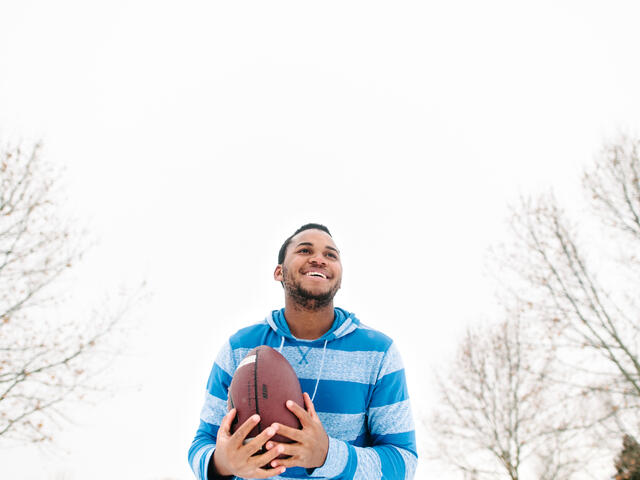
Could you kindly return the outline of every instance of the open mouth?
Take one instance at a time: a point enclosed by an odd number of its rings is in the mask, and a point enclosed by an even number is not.
[[[327,279],[327,276],[320,272],[312,271],[313,272],[308,272],[304,275],[308,276],[317,277],[325,279]]]

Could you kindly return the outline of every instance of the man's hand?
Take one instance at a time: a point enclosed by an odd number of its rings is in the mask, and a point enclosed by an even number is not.
[[[291,457],[283,459],[275,459],[270,462],[273,468],[280,466],[289,467],[296,466],[308,468],[316,468],[322,466],[326,459],[329,443],[328,436],[325,431],[308,394],[303,393],[306,410],[289,399],[286,404],[287,408],[298,417],[302,426],[302,430],[293,428],[280,424],[274,423],[271,427],[277,427],[279,435],[284,436],[294,441],[294,443],[279,443],[268,440],[266,447],[270,452],[277,449],[282,448],[281,452]]]
[[[285,450],[281,447],[276,447],[262,454],[254,455],[261,450],[262,446],[278,431],[278,425],[272,425],[244,445],[245,438],[260,420],[259,415],[254,415],[245,421],[232,436],[229,429],[236,414],[235,408],[227,413],[222,421],[217,435],[216,446],[213,456],[214,466],[217,473],[223,476],[233,475],[244,478],[266,478],[281,474],[285,471],[285,467],[281,466],[277,468],[262,468]]]

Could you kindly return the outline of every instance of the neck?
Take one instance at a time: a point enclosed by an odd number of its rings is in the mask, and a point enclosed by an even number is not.
[[[288,325],[291,332],[296,338],[310,340],[319,338],[327,332],[333,324],[335,315],[334,311],[333,302],[328,305],[315,310],[306,309],[293,301],[291,298],[285,297],[285,317]]]

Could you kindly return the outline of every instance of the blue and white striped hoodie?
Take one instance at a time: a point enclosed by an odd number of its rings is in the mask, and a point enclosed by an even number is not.
[[[208,382],[204,405],[200,415],[200,425],[189,450],[188,459],[198,480],[206,480],[208,464],[214,450],[217,432],[222,419],[227,411],[227,391],[238,364],[251,349],[260,345],[267,345],[279,350],[288,360],[298,376],[303,391],[311,396],[318,415],[329,437],[329,448],[325,464],[309,472],[303,468],[290,468],[274,479],[290,478],[379,479],[412,479],[417,461],[415,433],[403,365],[398,351],[389,337],[360,323],[355,315],[339,308],[335,308],[335,319],[331,329],[320,338],[313,340],[297,339],[291,334],[284,315],[284,309],[274,311],[262,322],[242,329],[235,333],[223,347],[214,363]]]

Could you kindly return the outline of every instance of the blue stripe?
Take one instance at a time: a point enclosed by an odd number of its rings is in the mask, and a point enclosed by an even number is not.
[[[202,478],[207,478],[208,463],[213,447],[206,448],[206,446],[201,453],[198,464],[198,471],[202,473]]]
[[[410,431],[401,433],[382,435],[371,435],[372,444],[375,446],[394,445],[407,450],[417,456],[416,447],[415,431]]]
[[[239,330],[230,338],[230,342],[233,349],[242,348],[246,348],[250,349],[260,345],[268,345],[274,347],[279,346],[278,339],[280,338],[276,334],[265,322],[249,326]]]
[[[417,464],[417,454],[414,452],[410,452],[405,449],[397,449],[403,458],[405,466],[405,479],[413,479],[414,475]]]
[[[202,433],[210,436],[214,438],[214,440],[217,436],[217,434],[219,429],[219,425],[216,425],[210,424],[201,420],[200,423],[197,433],[199,434]]]
[[[381,461],[382,479],[404,479],[405,475],[405,466],[403,457],[393,446],[373,446],[374,450],[378,453]]]
[[[369,436],[368,432],[364,431],[366,432],[361,433],[354,441],[348,442],[351,444],[355,446],[362,447],[371,445],[370,437]]]
[[[333,413],[352,414],[365,412],[369,395],[370,385],[358,383],[329,380],[320,380],[314,401],[317,410],[329,413]],[[312,379],[300,379],[302,390],[311,396],[315,388],[316,380]],[[335,401],[338,397],[340,401]]]
[[[204,470],[207,456],[206,451],[214,447],[217,434],[219,427],[202,421],[201,420],[195,437],[190,447],[188,454],[188,461],[197,478],[206,478],[206,473]],[[193,464],[196,459],[197,463]],[[196,458],[199,454],[200,458]]]
[[[332,349],[348,351],[362,351],[364,346],[366,346],[366,351],[373,351],[384,352],[388,349],[392,342],[391,338],[375,330],[364,327],[362,326],[346,336],[333,340],[330,344]]]
[[[357,456],[356,449],[352,445],[347,442],[346,444],[348,448],[348,457],[346,466],[340,477],[342,479],[351,479],[354,477],[357,467]]]
[[[227,391],[231,381],[232,377],[216,364],[214,364],[207,384],[207,392],[223,400],[227,400]]]
[[[391,404],[407,400],[409,397],[405,379],[405,373],[403,369],[384,376],[376,383],[374,391],[375,391],[370,406],[372,408]]]
[[[309,476],[307,473],[305,468],[301,467],[289,467],[283,474],[274,478],[308,478]]]

